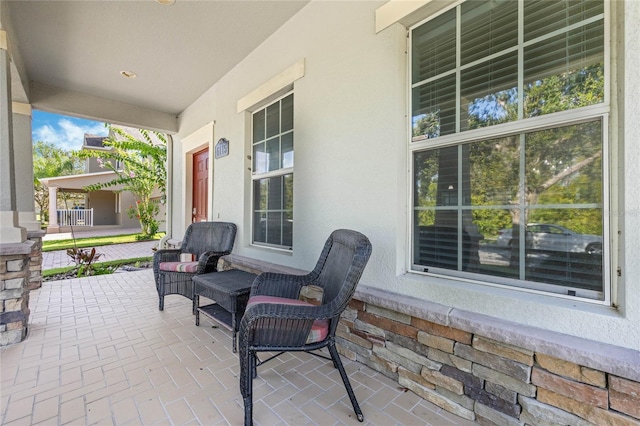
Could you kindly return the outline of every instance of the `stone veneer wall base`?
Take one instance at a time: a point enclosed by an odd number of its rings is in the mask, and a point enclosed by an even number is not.
[[[447,411],[484,424],[511,425],[535,424],[606,425],[640,425],[640,352],[497,319],[360,285],[341,321],[338,335],[340,339],[339,352],[350,359],[359,361],[395,379],[403,386]]]

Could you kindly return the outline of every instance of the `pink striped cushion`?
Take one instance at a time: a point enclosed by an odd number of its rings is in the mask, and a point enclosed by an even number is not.
[[[178,272],[192,273],[196,273],[198,264],[197,260],[196,262],[160,262],[159,269],[163,271]]]
[[[247,305],[247,309],[254,304],[265,303],[301,306],[315,306],[310,303],[296,299],[291,299],[271,296],[257,295],[249,298]],[[329,330],[329,321],[325,319],[326,320],[315,320],[306,341],[307,344],[318,342],[325,339]]]

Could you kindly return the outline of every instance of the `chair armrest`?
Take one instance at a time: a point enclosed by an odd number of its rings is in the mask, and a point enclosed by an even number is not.
[[[208,251],[203,253],[198,260],[198,266],[196,274],[200,274],[217,271],[217,265],[219,258],[230,253],[227,251]]]
[[[280,347],[289,346],[304,346],[312,326],[316,320],[331,319],[330,310],[327,305],[314,306],[310,305],[306,306],[271,303],[258,303],[248,307],[241,320],[239,330],[241,347],[247,344],[251,345]]]
[[[309,275],[295,275],[269,272],[265,272],[258,276],[252,285],[251,291],[251,295],[265,295],[293,299],[297,299],[300,293],[300,289],[304,286],[310,284]]]
[[[160,262],[169,261],[179,261],[182,251],[179,249],[159,249],[154,254],[154,259],[158,258]]]
[[[253,304],[247,308],[243,317],[247,315],[247,321],[250,322],[255,319],[273,318],[277,319],[294,320],[319,320],[328,319],[332,317],[329,305],[295,305],[275,303],[259,303]]]
[[[180,260],[181,249],[162,249],[156,251],[153,256],[153,265],[154,271],[159,271],[159,264],[163,262],[174,262]]]

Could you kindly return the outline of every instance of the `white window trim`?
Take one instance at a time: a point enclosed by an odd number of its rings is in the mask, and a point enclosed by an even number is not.
[[[305,76],[305,59],[301,59],[284,70],[237,101],[237,112],[240,113],[244,111],[252,112],[262,108],[265,105],[284,95],[292,89],[291,85],[297,80]]]
[[[252,128],[252,113],[283,97],[293,91],[294,82],[305,76],[306,60],[302,58],[244,96],[237,101],[237,113],[244,113],[245,127],[245,150],[247,158],[251,160],[253,153]],[[253,239],[253,187],[254,175],[252,169],[252,161],[248,160],[249,167],[245,172],[245,210],[246,214],[244,219],[245,227],[251,231],[244,234],[245,245],[256,248],[291,254],[294,249],[286,249],[279,246],[271,246],[263,244],[254,244]],[[293,172],[292,168],[287,168],[288,172]],[[295,139],[294,141],[294,153],[295,151]],[[277,174],[283,171],[279,169]],[[270,177],[266,173],[264,177]]]
[[[437,277],[448,280],[453,280],[472,285],[500,288],[509,291],[517,291],[573,301],[579,301],[594,305],[614,306],[618,305],[617,294],[616,265],[618,261],[617,249],[620,241],[612,230],[617,228],[618,218],[611,214],[617,198],[611,189],[611,185],[617,185],[617,179],[611,175],[611,170],[616,170],[617,160],[614,155],[618,148],[611,148],[611,139],[618,139],[613,134],[615,125],[611,121],[613,98],[611,77],[615,71],[615,65],[612,60],[611,43],[611,36],[614,29],[611,22],[612,6],[605,0],[604,15],[604,56],[605,68],[604,103],[573,110],[569,110],[527,119],[524,125],[521,117],[515,121],[473,130],[459,132],[459,120],[456,120],[456,133],[415,142],[411,141],[412,127],[411,120],[407,119],[408,167],[408,203],[410,213],[405,227],[408,237],[406,247],[406,271],[411,274]],[[603,132],[603,157],[608,160],[603,162],[603,266],[603,285],[602,300],[572,296],[544,290],[547,286],[543,282],[538,286],[522,287],[499,283],[498,277],[490,278],[497,282],[483,281],[470,278],[460,271],[439,269],[443,274],[438,273],[439,268],[428,268],[437,272],[424,272],[414,269],[413,258],[414,235],[413,231],[414,213],[414,166],[413,157],[415,152],[447,146],[456,146],[468,141],[487,139],[509,133],[518,134],[586,121],[600,117],[607,132]],[[376,33],[396,23],[402,23],[408,29],[407,46],[407,118],[412,116],[411,90],[415,85],[411,83],[412,52],[411,45],[411,30],[456,7],[467,0],[456,0],[442,1],[430,0],[414,2],[410,5],[402,5],[402,0],[391,0],[376,10]],[[524,18],[519,14],[519,21]],[[456,84],[457,91],[460,85]]]
[[[412,1],[400,0],[391,0],[375,10],[375,32],[378,33],[398,22],[406,27],[408,27],[419,21],[431,19],[455,6],[465,1],[463,0],[416,0]]]

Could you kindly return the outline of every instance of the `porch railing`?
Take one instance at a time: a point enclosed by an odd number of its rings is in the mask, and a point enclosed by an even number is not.
[[[93,226],[93,208],[89,209],[58,209],[57,212],[58,224],[61,226]]]

